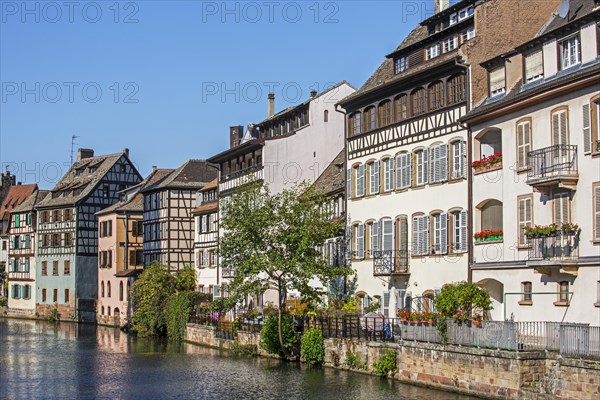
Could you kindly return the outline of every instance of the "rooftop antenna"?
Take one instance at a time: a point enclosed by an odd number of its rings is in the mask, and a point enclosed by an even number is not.
[[[70,160],[70,164],[72,167],[73,163],[74,145],[78,143],[75,142],[75,139],[80,137],[81,136],[73,135],[72,136],[71,145]]]

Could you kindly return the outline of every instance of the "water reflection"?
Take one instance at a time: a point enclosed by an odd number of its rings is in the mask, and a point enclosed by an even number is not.
[[[413,399],[417,400],[462,399],[466,397],[405,385],[375,377],[331,369],[311,369],[299,364],[259,358],[236,358],[225,352],[184,344],[177,345],[158,341],[137,339],[114,328],[61,323],[56,325],[41,322],[0,319],[0,399],[30,398],[139,399],[179,398],[184,399],[345,399]]]

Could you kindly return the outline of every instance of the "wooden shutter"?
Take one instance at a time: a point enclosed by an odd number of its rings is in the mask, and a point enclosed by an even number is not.
[[[394,158],[389,158],[384,161],[384,173],[385,171],[384,189],[385,191],[389,191],[393,190],[394,186]]]
[[[584,153],[588,153],[592,151],[591,134],[590,111],[590,105],[585,103],[582,107],[583,129]]]
[[[357,187],[356,194],[359,197],[364,196],[365,188],[365,168],[364,163],[363,165],[359,165],[357,168],[356,187]]]
[[[129,266],[133,266],[137,265],[136,262],[136,251],[134,250],[130,250],[129,253]]]
[[[440,214],[440,253],[443,254],[447,254],[448,250],[448,214],[444,213]]]
[[[518,199],[518,226],[519,234],[518,234],[520,246],[524,246],[528,245],[527,238],[524,233],[525,227],[532,226],[533,223],[532,218],[532,197],[526,197]]]
[[[553,200],[554,206],[554,223],[558,225],[560,230],[561,225],[564,223],[570,222],[570,198],[568,193],[560,193],[555,195]]]
[[[466,252],[468,243],[467,236],[467,212],[468,211],[464,210],[460,212],[459,228],[460,232],[460,244],[458,247],[458,252]]]
[[[398,250],[404,252],[408,250],[408,218],[405,216],[399,216],[397,223],[397,243]]]
[[[595,234],[594,236],[595,240],[600,240],[600,184],[597,184],[594,188],[594,216],[595,230]]]
[[[380,187],[380,163],[378,160],[373,162],[372,166],[373,170],[373,180],[374,180],[371,184],[373,188],[374,189],[372,193],[379,193]]]
[[[364,224],[358,224],[357,227],[356,242],[357,240],[357,258],[362,259],[364,258],[365,242],[364,233],[364,228],[365,228]]]
[[[420,250],[422,255],[426,255],[429,254],[430,243],[429,228],[429,216],[423,216],[420,220],[420,244],[421,242]]]
[[[439,157],[439,146],[432,146],[429,152],[430,160],[430,172],[429,170],[430,176],[429,181],[433,183],[437,182],[438,175],[439,173],[438,169]]]
[[[553,142],[554,145],[562,144],[564,145],[568,144],[567,114],[565,110],[561,110],[552,114],[552,120]]]
[[[386,219],[381,222],[382,228],[382,251],[393,251],[393,221],[390,219]]]
[[[439,173],[438,177],[439,181],[446,181],[448,178],[448,144],[442,144],[439,148],[438,158],[439,160]]]
[[[347,171],[347,186],[346,191],[347,189],[347,193],[346,195],[347,199],[351,199],[352,197],[352,168],[348,168]]]
[[[374,253],[379,251],[379,226],[378,222],[373,222],[371,225],[370,240],[371,254],[373,255]]]
[[[412,222],[412,251],[414,255],[420,255],[419,240],[420,235],[419,226],[419,222],[420,218],[418,217],[413,217]]]
[[[531,133],[530,129],[531,127],[529,121],[525,121],[517,125],[517,144],[518,160],[517,158],[518,163],[517,168],[520,169],[527,168],[528,157],[528,153],[531,149]]]
[[[428,154],[428,149],[424,149],[423,152],[423,175],[424,181],[423,179],[423,184],[426,184],[428,181],[428,159],[429,161]]]
[[[402,154],[397,156],[396,157],[396,166],[395,164],[396,174],[395,185],[396,189],[399,189],[403,187],[402,185],[403,181],[402,179],[403,175],[402,176],[403,172],[402,166],[404,155]]]

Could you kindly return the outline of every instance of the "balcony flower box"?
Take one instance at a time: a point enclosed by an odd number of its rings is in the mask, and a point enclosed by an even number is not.
[[[400,322],[404,324],[417,325],[417,326],[422,325],[428,326],[434,324],[437,319],[440,315],[436,313],[428,312],[413,312],[402,310],[398,310],[397,315],[400,319]]]
[[[527,238],[551,237],[558,235],[558,225],[552,223],[552,224],[545,226],[540,225],[536,225],[524,228],[525,232],[524,233]]]
[[[472,167],[476,173],[483,172],[489,170],[496,169],[502,166],[502,153],[497,152],[489,156],[484,156],[482,159],[472,162]]]
[[[478,242],[499,241],[503,240],[503,231],[501,230],[485,230],[475,234],[474,237],[477,243]]]
[[[578,224],[574,224],[569,222],[561,224],[561,232],[565,235],[569,236],[570,235],[574,235],[579,231],[579,227]]]

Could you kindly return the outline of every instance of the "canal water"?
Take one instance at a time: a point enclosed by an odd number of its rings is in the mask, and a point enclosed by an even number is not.
[[[467,400],[473,398],[406,385],[372,376],[327,368],[313,369],[298,364],[269,359],[233,357],[226,352],[186,344],[176,345],[151,340],[137,339],[113,328],[64,323],[58,324],[22,320],[0,319],[0,399],[256,399],[340,399],[344,400],[361,399]]]

